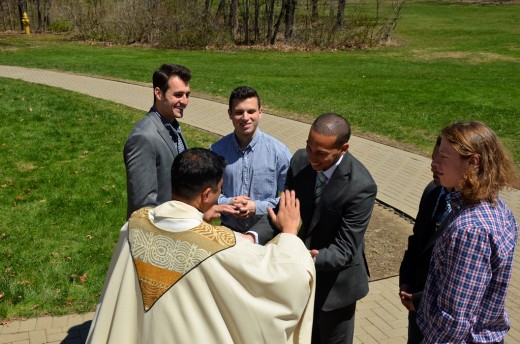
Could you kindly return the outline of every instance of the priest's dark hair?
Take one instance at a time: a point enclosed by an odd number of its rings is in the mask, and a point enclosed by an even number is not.
[[[201,148],[192,148],[184,151],[175,157],[172,166],[171,174],[172,192],[173,196],[183,199],[192,200],[202,193],[208,187],[215,191],[218,186],[219,182],[222,178],[226,165],[225,159],[214,152],[207,149]]]

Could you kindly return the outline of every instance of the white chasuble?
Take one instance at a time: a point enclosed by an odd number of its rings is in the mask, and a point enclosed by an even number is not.
[[[152,208],[145,208],[134,213],[127,224],[121,230],[119,239],[112,258],[105,283],[87,339],[87,343],[159,344],[164,343],[310,343],[311,337],[315,282],[315,269],[311,256],[299,238],[294,235],[282,234],[265,246],[255,245],[226,228],[214,226],[198,221],[199,225],[185,230],[170,231],[163,223],[174,225],[185,220],[187,206],[188,214],[197,210],[179,202],[168,202],[154,209],[168,221],[154,222]]]

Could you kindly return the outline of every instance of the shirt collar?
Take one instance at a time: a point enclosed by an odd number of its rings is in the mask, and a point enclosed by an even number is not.
[[[155,112],[163,124],[166,128],[169,126],[173,127],[174,129],[174,130],[178,131],[180,127],[179,123],[175,117],[172,123],[171,123],[164,118],[156,109],[155,107],[152,107],[152,111]]]
[[[345,154],[341,155],[337,162],[328,169],[324,171],[320,171],[327,177],[327,180],[330,180],[333,174],[341,162],[344,156],[344,155]]]
[[[237,139],[235,134],[233,132],[233,142],[237,151],[244,151],[248,149],[252,150],[253,151],[255,147],[263,135],[263,132],[259,131],[261,130],[257,128],[256,132],[251,142],[243,149],[240,146],[240,144]]]
[[[450,203],[451,207],[457,209],[463,206],[463,202],[462,195],[460,191],[454,191],[450,192],[447,192],[446,197],[447,204],[448,203]]]
[[[203,222],[203,214],[193,207],[185,203],[177,201],[169,201],[154,208],[149,214],[150,221],[157,227],[163,230],[171,232],[182,232],[198,226]]]
[[[185,203],[178,201],[168,201],[154,208],[152,211],[153,214],[156,219],[162,218],[183,219],[193,219],[202,221],[203,217],[202,213],[194,207]]]

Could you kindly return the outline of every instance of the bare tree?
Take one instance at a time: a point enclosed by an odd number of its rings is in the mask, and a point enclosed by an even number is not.
[[[50,16],[51,0],[44,0],[43,20],[44,24],[44,31],[47,31],[50,27]]]
[[[274,30],[271,38],[269,43],[272,45],[274,45],[276,41],[276,38],[279,30],[280,24],[281,26],[282,19],[284,16],[286,7],[284,6],[280,6],[280,12],[276,23],[274,26]]]
[[[244,42],[246,45],[250,45],[250,41],[249,24],[249,7],[250,5],[249,0],[245,0],[245,8],[243,13],[244,33]]]
[[[297,0],[284,0],[285,14],[285,38],[286,40],[290,40],[292,38],[294,30],[295,20],[295,13],[297,4]]]
[[[0,2],[0,10],[2,13],[3,27],[5,32],[7,30],[7,26],[5,14],[5,10],[3,5],[1,1]]]
[[[275,2],[275,0],[270,0],[269,2],[268,0],[266,11],[267,9],[267,33],[266,40],[267,42],[271,42],[272,40],[274,28]],[[271,43],[269,44],[273,44],[275,43]]]
[[[11,8],[10,3],[10,1],[6,1],[8,14],[9,14],[10,30],[14,31],[15,29],[15,21],[13,20]]]
[[[257,44],[260,38],[260,26],[259,28],[260,22],[260,2],[259,0],[255,0],[254,9],[254,40]]]
[[[221,16],[224,16],[225,18],[225,14],[226,0],[220,0],[219,3],[216,13],[215,17],[217,24],[219,21]]]
[[[345,18],[345,12],[346,0],[338,0],[338,4],[337,17],[335,27],[337,29],[341,28],[344,26]]]
[[[231,29],[232,37],[233,41],[237,42],[238,34],[238,20],[237,11],[238,1],[236,0],[230,0],[230,12],[229,19],[230,21],[229,26]]]
[[[21,30],[24,30],[23,22],[22,21],[24,12],[28,12],[28,4],[26,0],[18,0],[17,4],[18,6],[19,18]]]
[[[318,12],[318,0],[311,0],[312,6],[311,15],[313,20],[317,20],[319,15]]]
[[[36,0],[36,4],[37,16],[38,24],[37,31],[40,32],[41,32],[42,28],[42,19],[41,6],[41,2],[40,0]]]

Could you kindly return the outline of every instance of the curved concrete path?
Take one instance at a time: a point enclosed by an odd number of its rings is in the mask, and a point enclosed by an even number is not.
[[[358,137],[354,135],[351,139],[351,152],[366,165],[372,174],[378,186],[378,200],[411,217],[415,217],[422,192],[431,179],[430,160],[424,157]],[[398,277],[371,282],[369,295],[359,302],[356,318],[355,343],[406,343],[407,325],[407,313],[397,297],[398,285]],[[65,89],[126,105],[145,112],[151,105],[152,96],[151,85],[146,86],[68,73],[9,66],[0,66],[0,77],[18,79]],[[81,315],[73,315],[58,317],[47,317],[7,323],[0,326],[0,344],[7,343],[84,343],[92,313]],[[199,98],[192,97],[182,122],[223,136],[234,130],[227,116],[227,105]],[[292,152],[304,147],[310,125],[280,117],[264,114],[261,126],[262,130],[276,137],[285,143]],[[506,344],[520,343],[520,271],[520,255],[516,254],[514,270],[507,302],[508,312],[511,318],[512,328],[506,338]],[[502,196],[514,212],[516,218],[520,220],[520,190],[505,191]]]

